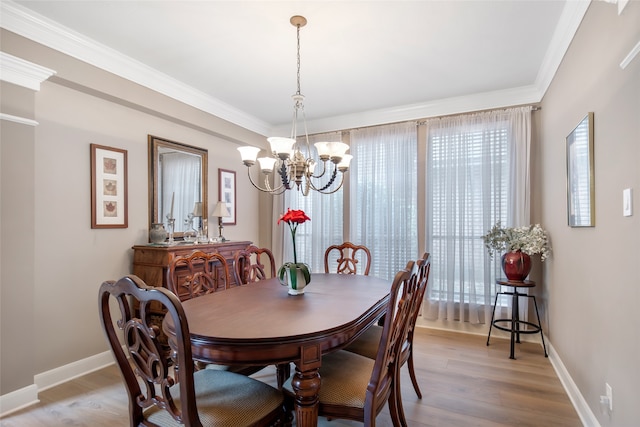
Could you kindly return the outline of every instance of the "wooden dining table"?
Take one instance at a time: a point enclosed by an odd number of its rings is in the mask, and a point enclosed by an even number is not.
[[[295,395],[295,407],[296,425],[302,427],[318,426],[318,395],[321,384],[319,371],[322,361],[322,355],[345,347],[379,319],[385,312],[391,285],[390,281],[361,275],[313,274],[304,294],[295,296],[288,294],[287,289],[275,278],[235,287],[182,302],[190,332],[193,358],[199,361],[221,364],[276,365],[295,363],[295,369],[292,385]],[[169,339],[176,336],[170,316],[166,316],[162,327]]]

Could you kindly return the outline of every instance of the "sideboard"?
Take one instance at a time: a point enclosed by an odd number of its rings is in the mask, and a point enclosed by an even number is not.
[[[224,257],[231,269],[234,264],[234,256],[237,250],[242,250],[253,243],[250,241],[230,241],[222,243],[208,243],[204,244],[180,243],[172,245],[164,244],[146,244],[133,246],[134,253],[133,266],[133,274],[141,278],[146,284],[150,286],[167,288],[167,273],[170,263],[177,257],[187,255],[197,250],[207,253],[218,252]],[[165,311],[162,307],[152,302],[149,322],[158,326],[160,331]],[[158,338],[165,350],[169,351],[166,336],[162,331]],[[235,285],[235,274],[230,274],[230,285]]]
[[[146,244],[133,246],[134,253],[133,264],[133,273],[142,279],[148,286],[163,287],[167,288],[166,276],[169,266],[173,259],[179,256],[187,255],[196,250],[207,253],[218,252],[226,259],[230,268],[232,268],[235,254],[238,250],[242,250],[253,243],[250,241],[230,241],[221,243],[192,244],[182,243],[173,245],[159,244]],[[234,286],[235,275],[230,274],[232,283]]]

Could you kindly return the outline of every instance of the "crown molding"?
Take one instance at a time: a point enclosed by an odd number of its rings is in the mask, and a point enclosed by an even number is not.
[[[631,50],[623,60],[620,64],[621,69],[625,69],[633,60],[640,52],[640,40]]]
[[[378,125],[382,123],[393,123],[405,121],[426,119],[426,118],[506,107],[510,106],[536,103],[540,101],[538,88],[534,86],[517,88],[435,100],[425,103],[419,103],[347,115],[330,117],[307,121],[307,128],[310,134]],[[274,134],[289,135],[291,128],[284,125],[275,128]]]
[[[0,51],[0,80],[7,82],[36,91],[40,91],[40,84],[53,75],[55,71],[30,62],[18,57]]]
[[[13,122],[30,126],[36,126],[40,123],[32,119],[16,116],[4,113],[0,113],[0,120],[3,120]]]
[[[553,36],[552,41],[538,73],[535,84],[538,89],[540,101],[542,99],[552,81],[573,38],[590,4],[590,0],[584,0],[580,1],[566,1],[565,5]]]
[[[192,87],[185,84],[89,38],[13,2],[4,0],[0,3],[1,27],[48,47],[148,88],[157,92],[255,132],[266,135],[270,125]]]

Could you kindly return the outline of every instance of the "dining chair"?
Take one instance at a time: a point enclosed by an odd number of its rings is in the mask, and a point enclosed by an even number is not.
[[[391,287],[384,324],[382,328],[381,344],[374,360],[355,353],[342,350],[323,355],[319,371],[321,382],[319,393],[319,415],[332,419],[339,418],[363,422],[365,427],[375,427],[376,417],[388,403],[393,425],[398,426],[405,415],[399,413],[402,409],[397,403],[395,386],[399,372],[398,359],[404,337],[407,333],[411,300],[416,289],[410,285],[411,272],[406,270],[401,270],[396,274]],[[294,377],[290,377],[282,387],[287,397],[286,404],[289,409],[295,395],[292,383]]]
[[[182,301],[221,290],[230,288],[230,278],[228,265],[226,260],[220,253],[207,253],[196,250],[187,255],[175,257],[169,264],[166,279],[167,287],[171,291]]]
[[[117,281],[105,281],[99,288],[99,308],[101,324],[122,376],[128,393],[129,423],[131,427],[144,425],[165,426],[260,426],[279,425],[287,419],[284,409],[282,392],[267,384],[246,376],[227,371],[207,369],[196,371],[193,364],[189,327],[180,301],[177,296],[165,288],[147,286],[138,276],[128,275]],[[169,340],[170,351],[164,351],[158,339],[159,326],[149,322],[151,307],[156,304],[163,306],[175,326],[176,338]]]
[[[363,262],[363,273],[360,274],[368,275],[371,267],[371,254],[369,249],[363,245],[356,245],[350,242],[343,242],[342,244],[332,245],[327,248],[325,252],[324,259],[325,273],[333,272],[340,274],[358,274],[362,269],[358,270],[358,263]]]
[[[167,288],[178,297],[181,302],[207,294],[224,290],[229,288],[231,283],[227,261],[220,253],[207,253],[196,250],[187,255],[175,257],[169,264],[166,278]],[[266,366],[232,365],[206,364],[202,362],[197,362],[198,369],[207,368],[211,369],[226,370],[245,375],[250,375],[261,370]]]
[[[234,256],[234,272],[237,284],[246,284],[269,278],[276,277],[276,268],[273,253],[267,248],[259,248],[250,244],[247,248],[237,251]]]
[[[408,331],[403,344],[400,359],[400,367],[407,364],[412,384],[418,398],[422,399],[422,394],[415,373],[413,351],[413,342],[415,327],[426,291],[430,274],[431,262],[430,253],[425,253],[416,263],[415,278],[417,285],[417,290],[414,300],[412,301],[411,314]],[[369,328],[357,339],[344,350],[346,350],[362,355],[371,359],[375,359],[381,339],[382,329],[380,326],[374,325]],[[398,397],[401,392],[398,389]],[[401,398],[398,403],[401,405]]]

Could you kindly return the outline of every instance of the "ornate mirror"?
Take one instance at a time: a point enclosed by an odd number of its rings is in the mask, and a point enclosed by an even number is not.
[[[174,239],[182,239],[185,231],[202,227],[206,233],[206,223],[208,210],[207,199],[207,184],[208,154],[207,150],[149,135],[148,139],[149,181],[150,192],[149,197],[150,228],[152,223],[163,223],[167,228],[167,217],[172,215],[175,221]]]

